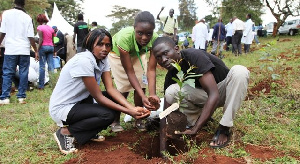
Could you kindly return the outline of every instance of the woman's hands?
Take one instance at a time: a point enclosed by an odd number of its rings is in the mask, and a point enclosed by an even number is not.
[[[145,96],[142,98],[142,100],[144,107],[151,111],[153,111],[159,109],[160,105],[159,106],[160,102],[160,98],[156,95],[152,96],[149,97],[149,98]]]
[[[150,111],[142,107],[135,107],[132,111],[131,109],[129,114],[136,119],[139,119],[147,117],[150,115]]]

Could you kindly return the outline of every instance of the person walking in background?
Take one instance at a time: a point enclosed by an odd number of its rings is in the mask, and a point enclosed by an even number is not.
[[[218,21],[219,22],[215,24],[213,29],[214,29],[212,37],[213,42],[213,46],[211,54],[215,55],[221,58],[223,58],[222,54],[223,48],[224,43],[226,35],[225,28],[224,24],[222,22],[222,18],[219,18]],[[219,46],[219,53],[217,50]]]
[[[86,22],[84,22],[83,16],[82,14],[78,14],[77,18],[78,20],[79,21],[75,24],[74,28],[73,43],[75,46],[75,37],[77,40],[77,53],[82,52],[82,46],[83,40],[88,33],[89,33],[88,26]]]
[[[178,26],[178,22],[174,17],[174,9],[170,9],[169,12],[169,16],[164,16],[160,17],[161,12],[164,10],[164,7],[162,7],[158,15],[157,14],[157,19],[161,21],[163,24],[163,36],[166,36],[171,38],[176,44],[177,46],[178,42],[177,34]]]
[[[123,112],[132,116],[137,119],[146,117],[150,115],[150,111],[141,107],[135,107],[126,100],[114,87],[110,71],[110,67],[107,56],[112,48],[112,38],[109,32],[103,29],[95,29],[84,39],[82,48],[86,49],[86,51],[76,54],[62,69],[58,80],[50,98],[49,109],[50,115],[59,127],[59,128],[53,135],[61,152],[64,154],[74,153],[78,151],[75,146],[75,142],[82,145],[91,140],[97,142],[104,141],[105,137],[97,135],[99,132],[105,129],[113,122],[117,112]],[[101,91],[99,84],[102,81],[107,91]]]
[[[232,40],[233,30],[232,19],[230,19],[229,23],[225,25],[226,35],[226,51],[229,51],[230,50],[229,46],[232,44]]]
[[[253,23],[251,19],[251,14],[247,14],[246,17],[247,21],[246,19],[245,26],[245,30],[243,32],[243,37],[241,41],[243,44],[244,42],[244,50],[245,54],[249,53],[250,51],[250,46],[252,43],[254,37],[253,34],[252,30],[253,24]]]
[[[73,43],[73,36],[72,36],[67,33],[65,33],[65,45],[66,49],[65,47],[66,51],[66,62],[68,62],[76,53],[75,47]]]
[[[56,36],[55,37],[59,39],[55,42],[54,40],[54,54],[55,56],[59,56],[62,60],[66,61],[65,43],[65,37],[63,33],[56,27],[58,26],[52,26],[53,29],[56,34]]]
[[[46,24],[48,21],[47,17],[43,14],[39,14],[37,17],[37,21],[39,24],[38,28],[37,26],[37,30],[39,37],[39,43],[38,47],[39,53],[39,64],[40,68],[39,73],[39,82],[38,89],[44,89],[45,69],[45,65],[47,62],[48,66],[48,71],[50,72],[54,72],[54,63],[53,59],[54,51],[54,46],[53,39],[55,35],[55,33],[53,29],[48,25]]]
[[[91,31],[92,31],[97,28],[97,22],[93,21],[95,22],[92,22],[91,26],[92,26],[90,30]]]
[[[232,20],[233,20],[232,27],[233,25],[233,31],[232,44],[233,46],[232,53],[234,53],[236,57],[237,56],[242,54],[241,39],[243,36],[243,31],[245,27],[244,26],[244,22],[239,19],[235,16],[234,16]]]
[[[258,46],[260,43],[258,39],[258,29],[256,32],[255,26],[253,23],[252,27],[252,31],[254,38],[255,41]]]
[[[24,8],[25,4],[25,0],[14,0],[15,7],[13,9],[7,10],[3,12],[2,16],[2,20],[0,30],[0,43],[2,42],[5,36],[5,47],[3,67],[3,76],[2,93],[0,97],[0,105],[10,103],[10,95],[13,77],[15,76],[17,64],[19,66],[20,75],[18,91],[16,95],[19,103],[25,103],[27,86],[28,86],[28,73],[30,62],[30,45],[32,46],[35,52],[35,58],[38,59],[38,51],[34,39],[34,31],[32,22],[32,18],[25,12]]]
[[[193,48],[200,49],[206,51],[206,46],[208,38],[209,37],[207,27],[204,23],[204,20],[202,19],[193,27],[192,36],[192,41],[194,42],[194,46],[196,46]]]
[[[145,94],[147,84],[149,89],[149,95],[154,98],[160,103],[160,99],[156,96],[156,84],[155,80],[156,74],[156,61],[152,53],[152,44],[158,36],[154,31],[155,27],[155,21],[153,16],[149,11],[144,11],[137,14],[134,23],[134,27],[128,27],[122,29],[113,36],[113,47],[112,51],[109,55],[109,62],[111,66],[111,69],[117,89],[122,93],[125,98],[127,98],[130,91],[134,90],[134,100],[135,106],[143,106],[148,109],[154,110],[154,106],[152,106]],[[120,123],[120,112],[116,117],[115,122],[111,125],[113,132],[123,131],[122,125],[121,127]],[[146,130],[142,120],[136,120],[135,124],[137,128],[141,131]],[[147,60],[146,54],[150,53],[149,62]]]

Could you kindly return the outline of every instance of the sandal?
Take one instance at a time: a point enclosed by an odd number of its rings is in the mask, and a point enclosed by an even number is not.
[[[115,132],[120,132],[124,130],[122,126],[118,123],[114,124],[116,125],[110,125],[112,131]]]
[[[210,147],[215,148],[222,148],[226,146],[227,146],[230,141],[231,136],[231,132],[228,130],[218,129],[215,133],[213,137],[212,142],[216,143],[218,141],[220,134],[223,134],[227,136],[227,141],[221,145],[213,146],[210,145]]]
[[[101,135],[97,134],[98,135],[94,135],[96,136],[92,138],[91,141],[100,142],[105,141],[105,137]]]

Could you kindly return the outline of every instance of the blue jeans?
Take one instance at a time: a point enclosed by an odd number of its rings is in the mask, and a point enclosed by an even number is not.
[[[48,67],[48,71],[50,72],[54,72],[54,64],[53,57],[54,47],[52,46],[41,46],[40,50],[39,51],[39,84],[38,88],[44,88],[45,70],[45,65],[47,61]]]
[[[16,70],[17,65],[19,65],[19,74],[20,76],[19,81],[19,85],[18,89],[17,98],[26,98],[26,92],[28,85],[28,76],[30,61],[30,56],[28,55],[4,55],[3,70],[3,79],[2,90],[2,94],[0,97],[1,100],[8,98],[10,98],[10,94],[12,85],[12,81],[15,76]]]

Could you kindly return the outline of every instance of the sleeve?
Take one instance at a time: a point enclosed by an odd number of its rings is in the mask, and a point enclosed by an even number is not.
[[[160,20],[163,24],[164,26],[165,24],[166,16],[160,16]]]
[[[6,18],[5,14],[6,16],[5,12],[3,12],[2,17],[2,22],[0,28],[0,32],[2,33],[6,33]]]
[[[130,45],[134,42],[132,38],[130,37],[118,37],[118,39],[116,41],[117,47],[122,49],[123,50],[127,51],[128,53],[130,50]]]
[[[84,58],[77,58],[73,65],[72,64],[72,68],[70,70],[70,74],[72,78],[81,77],[91,77],[95,76],[94,71],[94,67],[92,61],[88,60],[90,59]]]
[[[34,37],[34,28],[31,17],[29,20],[29,21],[27,29],[28,29],[27,32],[27,37]]]
[[[74,33],[78,34],[76,33],[78,33],[77,28],[77,24],[75,24],[74,27]]]
[[[108,61],[108,57],[106,57],[102,62],[104,63],[104,67],[102,72],[109,72],[110,70],[110,65]]]
[[[213,27],[214,31],[213,29],[212,39],[216,39],[217,38],[218,26],[219,25],[216,25]]]

